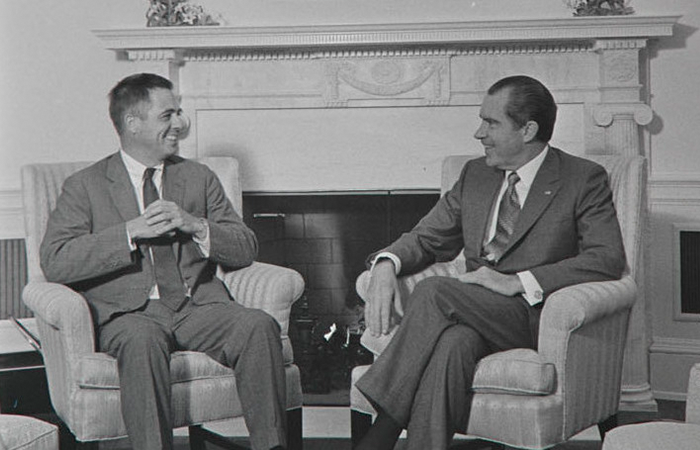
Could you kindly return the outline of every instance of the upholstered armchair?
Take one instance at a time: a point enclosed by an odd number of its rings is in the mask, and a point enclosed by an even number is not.
[[[620,397],[622,365],[629,317],[636,295],[636,278],[641,272],[641,236],[646,208],[645,201],[646,167],[642,157],[588,156],[605,167],[608,173],[626,249],[628,266],[621,280],[587,283],[564,288],[549,295],[541,315],[538,350],[515,349],[490,355],[480,361],[477,367],[473,384],[474,395],[467,433],[472,436],[518,448],[543,449],[558,444],[591,425],[598,424],[602,433],[614,425]],[[369,366],[363,366],[353,369],[351,396],[353,441],[359,440],[371,423],[372,407],[354,385]],[[400,278],[403,299],[424,278],[437,275],[454,276],[464,271],[463,255],[451,262],[434,264],[420,273]],[[449,189],[457,179],[465,162],[474,156],[447,157],[443,164],[442,191]],[[363,345],[378,356],[386,346],[392,336],[375,337],[366,332],[362,338]],[[367,302],[368,271],[357,279],[358,294]],[[403,312],[400,304],[393,309],[398,317]]]
[[[56,413],[74,435],[78,444],[124,437],[126,432],[121,414],[119,384],[116,360],[107,354],[96,351],[94,326],[88,306],[82,296],[63,285],[46,282],[39,263],[39,248],[49,214],[54,207],[64,179],[90,163],[70,163],[29,165],[22,168],[22,179],[29,281],[23,292],[23,300],[36,315],[52,405]],[[215,437],[201,425],[207,422],[243,416],[236,388],[236,380],[233,371],[200,352],[180,351],[172,355],[171,363],[174,422],[176,427],[189,426],[191,448],[204,450],[204,440]],[[304,284],[302,277],[293,270],[256,262],[246,268],[230,272],[218,271],[236,301],[248,307],[261,308],[273,316],[281,326],[287,385],[287,400],[290,448],[302,448],[301,415],[302,397],[299,370],[293,363],[292,349],[287,335],[291,306],[302,295]],[[237,161],[230,157],[208,157],[199,159],[217,174],[236,210],[241,213],[242,200]]]
[[[601,450],[654,450],[663,449],[686,450],[697,450],[700,446],[700,363],[695,363],[690,372],[686,406],[685,423],[670,421],[656,421],[645,423],[625,425],[612,430],[607,436]]]

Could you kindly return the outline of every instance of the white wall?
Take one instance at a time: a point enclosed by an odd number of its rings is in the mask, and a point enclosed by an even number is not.
[[[20,214],[20,167],[27,163],[98,159],[115,150],[118,143],[108,118],[106,94],[117,81],[132,71],[130,63],[119,61],[90,31],[94,29],[144,26],[148,0],[64,0],[60,2],[26,0],[3,3],[0,18],[0,238],[22,237]],[[650,79],[653,94],[650,101],[656,117],[647,136],[651,168],[652,254],[649,274],[653,286],[649,296],[652,314],[652,384],[655,390],[670,397],[683,391],[689,362],[700,360],[700,322],[677,322],[672,319],[673,301],[672,243],[674,222],[700,222],[700,96],[697,79],[700,67],[700,4],[697,0],[631,0],[639,15],[679,13],[683,15],[673,38],[651,44]],[[480,19],[566,17],[571,14],[560,0],[304,0],[268,1],[264,0],[200,0],[209,10],[221,12],[228,25],[296,25],[476,20]]]
[[[113,84],[131,70],[129,63],[116,61],[112,52],[104,49],[90,29],[143,26],[148,2],[144,0],[107,0],[47,2],[36,0],[25,0],[21,2],[4,2],[0,23],[0,169],[0,192],[19,188],[19,167],[25,163],[99,158],[118,145],[106,113],[106,94]],[[211,11],[219,11],[229,25],[271,25],[328,23],[449,21],[528,17],[564,17],[570,14],[561,0],[440,0],[429,2],[414,0],[298,0],[276,1],[254,0],[200,0]],[[698,128],[685,125],[700,120],[700,102],[690,101],[689,93],[698,91],[693,75],[700,69],[700,35],[696,32],[687,37],[688,28],[700,26],[700,4],[694,0],[668,0],[661,7],[657,0],[634,0],[638,14],[679,12],[683,15],[680,37],[658,45],[662,49],[651,62],[653,94],[652,104],[659,117],[652,140],[652,163],[654,170],[666,176],[679,172],[700,178],[700,152],[692,151],[693,144],[700,139]]]

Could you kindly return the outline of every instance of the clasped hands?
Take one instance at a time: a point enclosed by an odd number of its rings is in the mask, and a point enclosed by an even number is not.
[[[393,326],[391,313],[394,302],[401,302],[401,296],[393,263],[389,260],[380,260],[375,266],[371,275],[367,295],[370,300],[365,306],[365,322],[372,336],[387,335]],[[475,284],[505,296],[515,296],[525,291],[518,275],[501,273],[489,267],[483,266],[475,270],[455,277],[465,283]]]
[[[192,235],[204,232],[205,228],[203,220],[196,218],[182,209],[175,203],[170,201],[159,199],[150,204],[140,216],[127,222],[127,230],[132,240],[149,239],[167,235],[178,230],[184,233]]]

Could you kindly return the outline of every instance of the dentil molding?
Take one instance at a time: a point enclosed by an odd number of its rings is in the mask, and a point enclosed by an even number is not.
[[[673,27],[680,16],[632,16],[544,19],[427,23],[300,26],[286,27],[222,27],[218,26],[198,27],[164,27],[93,30],[107,48],[126,55],[130,59],[178,59],[200,54],[211,54],[212,50],[229,49],[236,53],[257,54],[273,53],[280,57],[286,52],[287,57],[308,57],[320,51],[334,52],[338,50],[384,48],[391,50],[430,46],[441,48],[458,47],[462,45],[516,43],[524,45],[540,42],[593,42],[597,49],[628,48],[632,46],[643,46],[646,39],[671,35]],[[283,50],[282,54],[274,52]]]

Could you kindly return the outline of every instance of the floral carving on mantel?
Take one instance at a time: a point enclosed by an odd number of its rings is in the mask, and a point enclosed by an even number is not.
[[[340,91],[343,84],[371,97],[397,97],[415,91],[424,104],[434,105],[447,103],[449,95],[445,93],[443,88],[448,84],[445,78],[447,73],[446,66],[446,61],[440,58],[434,59],[411,59],[397,60],[385,59],[377,60],[339,61],[329,62],[326,69],[328,91],[326,97],[330,106],[345,106],[349,98]]]
[[[574,10],[573,15],[578,17],[587,16],[599,16],[622,15],[629,15],[634,13],[634,9],[630,6],[629,7],[630,0],[564,0],[568,7]]]
[[[197,5],[190,3],[186,0],[150,0],[150,5],[146,13],[147,23],[147,27],[178,26],[186,26],[219,25],[219,22],[213,18],[211,14],[207,13],[202,6]]]

